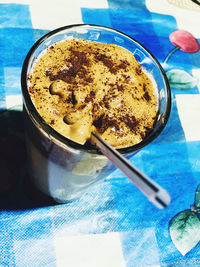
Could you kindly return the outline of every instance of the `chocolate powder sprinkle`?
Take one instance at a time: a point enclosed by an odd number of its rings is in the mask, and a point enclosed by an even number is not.
[[[52,125],[56,124],[55,123],[55,120],[53,118],[50,123]]]
[[[72,98],[70,97],[69,97],[64,100],[63,101],[64,103],[68,103],[68,104],[72,102]]]
[[[143,90],[145,93],[147,89],[146,84],[143,84]]]
[[[34,93],[34,88],[30,86],[29,89],[29,93],[32,94]]]
[[[95,103],[93,106],[92,112],[94,113],[97,112],[99,107],[98,108],[98,104]]]
[[[108,110],[110,107],[110,106],[109,102],[107,102],[106,101],[105,106]]]
[[[80,70],[79,76],[83,78],[85,76],[86,72],[86,71],[83,67],[83,65],[88,65],[88,60],[86,56],[86,53],[77,51],[71,51],[71,56],[69,60],[66,62],[71,63],[65,67],[67,68],[65,68],[61,70],[55,75],[53,73],[50,69],[45,72],[45,75],[50,78],[51,82],[52,81],[59,79],[62,80],[66,82],[71,82],[73,81],[69,78],[71,77],[75,77]],[[89,76],[86,82],[92,82],[92,81]]]
[[[123,77],[126,82],[129,82],[131,77],[129,76],[131,75],[123,74],[122,75]]]
[[[80,69],[82,65],[88,65],[88,63],[89,63],[85,52],[75,51],[72,50],[71,52],[71,56],[69,60],[69,62],[71,62],[73,66],[74,72],[77,73]]]
[[[117,70],[119,69],[115,63],[110,59],[111,58],[103,54],[96,54],[96,58],[97,60],[102,62],[106,67],[108,67],[111,73],[116,74]]]
[[[93,82],[93,78],[91,77],[86,77],[85,79],[87,83],[92,83]]]
[[[108,109],[109,109],[110,105],[110,99],[108,95],[105,95],[103,98],[103,102],[105,107]]]
[[[112,118],[109,118],[109,116],[104,114],[102,115],[98,118],[98,119],[93,122],[93,124],[98,130],[100,134],[101,132],[101,134],[107,130],[109,128],[115,128],[116,131],[119,131],[120,129],[120,128],[116,119]]]
[[[139,65],[135,70],[137,75],[141,75],[142,73],[141,67]]]
[[[79,110],[83,110],[86,106],[86,104],[81,105],[78,109]]]
[[[122,84],[120,85],[117,84],[117,87],[118,91],[124,91],[124,86]]]
[[[133,115],[134,116],[130,116],[127,114],[121,118],[121,122],[122,121],[132,130],[137,126],[139,122],[137,121],[135,116]]]
[[[152,131],[156,115],[157,102],[154,96],[153,89],[150,79],[145,75],[142,68],[128,52],[121,50],[122,48],[117,49],[114,45],[108,46],[94,42],[75,40],[67,40],[66,44],[61,42],[50,48],[44,58],[46,65],[41,60],[41,67],[37,62],[36,69],[37,71],[29,76],[30,84],[29,89],[31,98],[36,99],[35,103],[39,103],[37,107],[43,117],[48,119],[48,123],[56,130],[60,130],[63,120],[65,123],[60,133],[76,142],[82,143],[88,130],[94,131],[94,129],[116,148],[126,147],[126,141],[128,146],[141,141]],[[85,119],[90,118],[89,127],[84,128],[84,136],[79,138],[72,133],[76,127],[72,126],[66,115],[77,111],[78,116],[84,115],[84,120],[78,119],[75,123],[85,127]],[[56,85],[54,94],[60,94],[61,98],[53,97],[50,84]],[[44,101],[48,101],[48,107],[41,106]],[[46,75],[45,79],[39,79],[40,75],[42,78]],[[152,117],[148,119],[147,112]],[[41,93],[38,92],[41,87]],[[51,115],[55,112],[55,116]]]
[[[54,76],[51,70],[50,69],[45,71],[45,75],[50,78],[51,81],[55,80]]]
[[[87,103],[92,101],[93,100],[95,96],[95,92],[93,91],[91,91],[89,95],[85,98],[85,102]]]
[[[119,63],[118,68],[124,69],[125,70],[128,65],[129,67],[130,63],[126,60],[122,60],[120,64]]]
[[[143,96],[146,100],[147,101],[149,102],[151,99],[151,98],[148,93],[149,92],[145,92]]]

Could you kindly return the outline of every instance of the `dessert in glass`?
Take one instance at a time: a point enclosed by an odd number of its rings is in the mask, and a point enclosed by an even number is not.
[[[71,25],[57,29],[47,34],[35,43],[29,52],[24,62],[21,79],[24,105],[25,126],[28,155],[28,159],[30,174],[36,186],[44,193],[50,196],[58,202],[63,203],[78,197],[86,191],[89,186],[106,177],[114,170],[115,166],[91,144],[90,137],[92,132],[96,133],[126,157],[129,158],[140,149],[148,144],[158,136],[165,126],[169,117],[171,105],[171,97],[168,82],[162,67],[151,53],[134,39],[120,32],[106,27],[81,24],[83,25]]]

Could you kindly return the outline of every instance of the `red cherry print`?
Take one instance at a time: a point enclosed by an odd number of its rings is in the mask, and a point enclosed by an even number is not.
[[[200,47],[199,44],[192,34],[184,30],[178,30],[173,32],[172,32],[169,37],[170,41],[176,46],[181,48],[179,49],[185,52],[192,53],[199,51]]]

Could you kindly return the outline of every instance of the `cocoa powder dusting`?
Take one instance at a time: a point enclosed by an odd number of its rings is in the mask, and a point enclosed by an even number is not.
[[[141,67],[139,65],[138,68],[137,66],[135,70],[137,75],[141,75],[142,73]]]
[[[156,114],[157,101],[153,94],[154,89],[150,80],[143,71],[141,66],[135,59],[131,52],[119,46],[88,41],[80,40],[68,40],[53,45],[48,49],[46,54],[39,59],[36,65],[36,72],[32,71],[28,78],[30,84],[29,88],[29,92],[33,101],[41,116],[57,131],[77,143],[84,144],[90,136],[90,131],[95,131],[112,145],[117,148],[131,146],[143,140],[152,130],[157,117]],[[81,135],[73,134],[74,129],[78,129],[81,127]],[[44,84],[43,81],[44,74],[46,76]]]
[[[118,121],[114,118],[107,116],[109,115],[102,114],[99,118],[94,121],[93,124],[98,130],[98,132],[102,134],[103,133],[109,128],[115,128],[116,131],[119,131],[120,127],[119,129]]]
[[[147,101],[149,102],[151,99],[151,97],[150,97],[148,92],[145,92],[145,94],[143,96],[146,100]]]
[[[137,126],[139,122],[137,121],[135,116],[133,115],[129,116],[127,113],[125,116],[121,117],[121,121],[123,121],[130,129],[131,130],[132,130]]]

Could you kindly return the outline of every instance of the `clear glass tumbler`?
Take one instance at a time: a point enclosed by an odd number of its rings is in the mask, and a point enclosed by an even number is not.
[[[111,162],[95,148],[87,144],[83,145],[78,144],[59,134],[43,120],[35,108],[31,100],[28,90],[28,83],[27,78],[35,62],[40,54],[47,48],[59,41],[70,39],[83,39],[106,43],[111,43],[119,45],[131,51],[140,63],[154,78],[158,92],[158,100],[159,104],[158,111],[158,116],[153,130],[143,141],[136,145],[117,150],[126,157],[129,158],[140,149],[148,144],[158,136],[165,126],[169,117],[171,108],[171,97],[169,85],[164,71],[159,63],[151,53],[138,42],[125,34],[110,28],[94,25],[80,24],[82,25],[73,25],[67,26],[51,31],[36,42],[30,50],[24,62],[21,75],[21,81],[24,109],[25,127],[29,169],[30,175],[38,189],[55,200],[59,203],[63,203],[81,196],[87,189],[87,188],[101,179],[106,178],[115,168]]]

